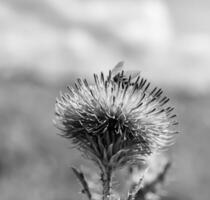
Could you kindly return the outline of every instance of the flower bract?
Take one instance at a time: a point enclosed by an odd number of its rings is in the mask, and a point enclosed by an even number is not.
[[[173,108],[167,105],[170,98],[163,95],[163,91],[157,87],[150,89],[150,83],[139,74],[131,75],[121,70],[110,71],[106,78],[103,73],[99,75],[94,74],[94,84],[91,85],[85,80],[78,79],[74,87],[67,87],[68,91],[64,93],[57,99],[55,108],[56,116],[56,126],[61,130],[61,134],[65,137],[71,139],[72,143],[88,157],[98,164],[102,168],[110,168],[114,169],[125,166],[127,164],[133,164],[144,160],[153,153],[166,148],[173,144],[175,136],[177,132],[174,127],[177,124],[176,117],[173,113]]]

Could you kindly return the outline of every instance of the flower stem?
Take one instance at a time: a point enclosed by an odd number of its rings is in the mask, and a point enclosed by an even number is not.
[[[102,200],[108,200],[110,199],[111,189],[112,170],[109,168],[108,168],[104,171],[102,171],[101,176],[102,183],[103,189],[102,196]]]
[[[91,192],[90,192],[88,184],[84,176],[83,172],[79,171],[75,168],[72,167],[72,169],[74,173],[80,182],[82,184],[83,188],[82,192],[86,194],[88,198],[88,200],[91,200],[92,198]]]
[[[141,192],[142,184],[144,177],[144,176],[146,173],[149,167],[147,167],[144,171],[143,175],[142,176],[139,180],[138,183],[133,184],[130,189],[127,199],[128,200],[136,200],[136,195]],[[137,198],[140,199],[142,198]]]

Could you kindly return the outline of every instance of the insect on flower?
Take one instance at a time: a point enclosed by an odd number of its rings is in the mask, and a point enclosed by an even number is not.
[[[134,85],[134,81],[132,84],[132,80],[133,80],[139,76],[140,76],[140,72],[139,71],[137,72],[132,71],[126,72],[123,71],[123,64],[124,64],[123,62],[119,62],[113,69],[111,72],[112,72],[113,77],[113,81],[117,83],[117,82],[121,81],[123,84],[124,87],[127,83],[128,84]],[[128,83],[128,77],[131,76],[131,83]]]
[[[55,122],[57,127],[62,131],[62,135],[72,141],[78,149],[82,151],[84,155],[91,159],[102,169],[114,169],[122,167],[128,164],[133,164],[144,160],[154,152],[164,149],[173,144],[177,132],[174,127],[177,124],[176,117],[173,113],[173,108],[167,105],[169,98],[163,95],[162,90],[157,88],[150,89],[150,83],[145,79],[141,77],[139,73],[131,74],[122,70],[123,63],[121,62],[110,72],[106,79],[103,73],[99,75],[94,74],[94,85],[89,85],[86,79],[82,80],[80,79],[75,83],[75,87],[67,87],[69,91],[63,94],[57,99],[55,107],[56,118]]]

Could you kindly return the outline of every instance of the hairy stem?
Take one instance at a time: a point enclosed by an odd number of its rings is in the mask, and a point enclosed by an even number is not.
[[[103,194],[102,199],[103,200],[108,200],[110,199],[111,189],[112,170],[109,168],[108,168],[104,171],[102,171],[101,176],[102,183],[103,189],[102,196]]]
[[[80,182],[83,187],[82,193],[85,193],[87,195],[88,199],[89,200],[93,199],[92,198],[91,192],[90,192],[88,184],[85,178],[83,173],[79,171],[75,168],[72,167],[72,169],[74,173]]]
[[[136,198],[137,193],[141,190],[142,186],[142,181],[143,183],[144,176],[148,169],[148,167],[147,167],[144,172],[141,178],[139,179],[138,183],[136,183],[133,185],[131,187],[129,191],[129,193],[127,199],[128,200],[135,200]]]

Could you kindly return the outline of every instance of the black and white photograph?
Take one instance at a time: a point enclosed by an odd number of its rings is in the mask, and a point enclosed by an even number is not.
[[[0,0],[0,200],[210,200],[210,1],[202,0],[95,0]]]

